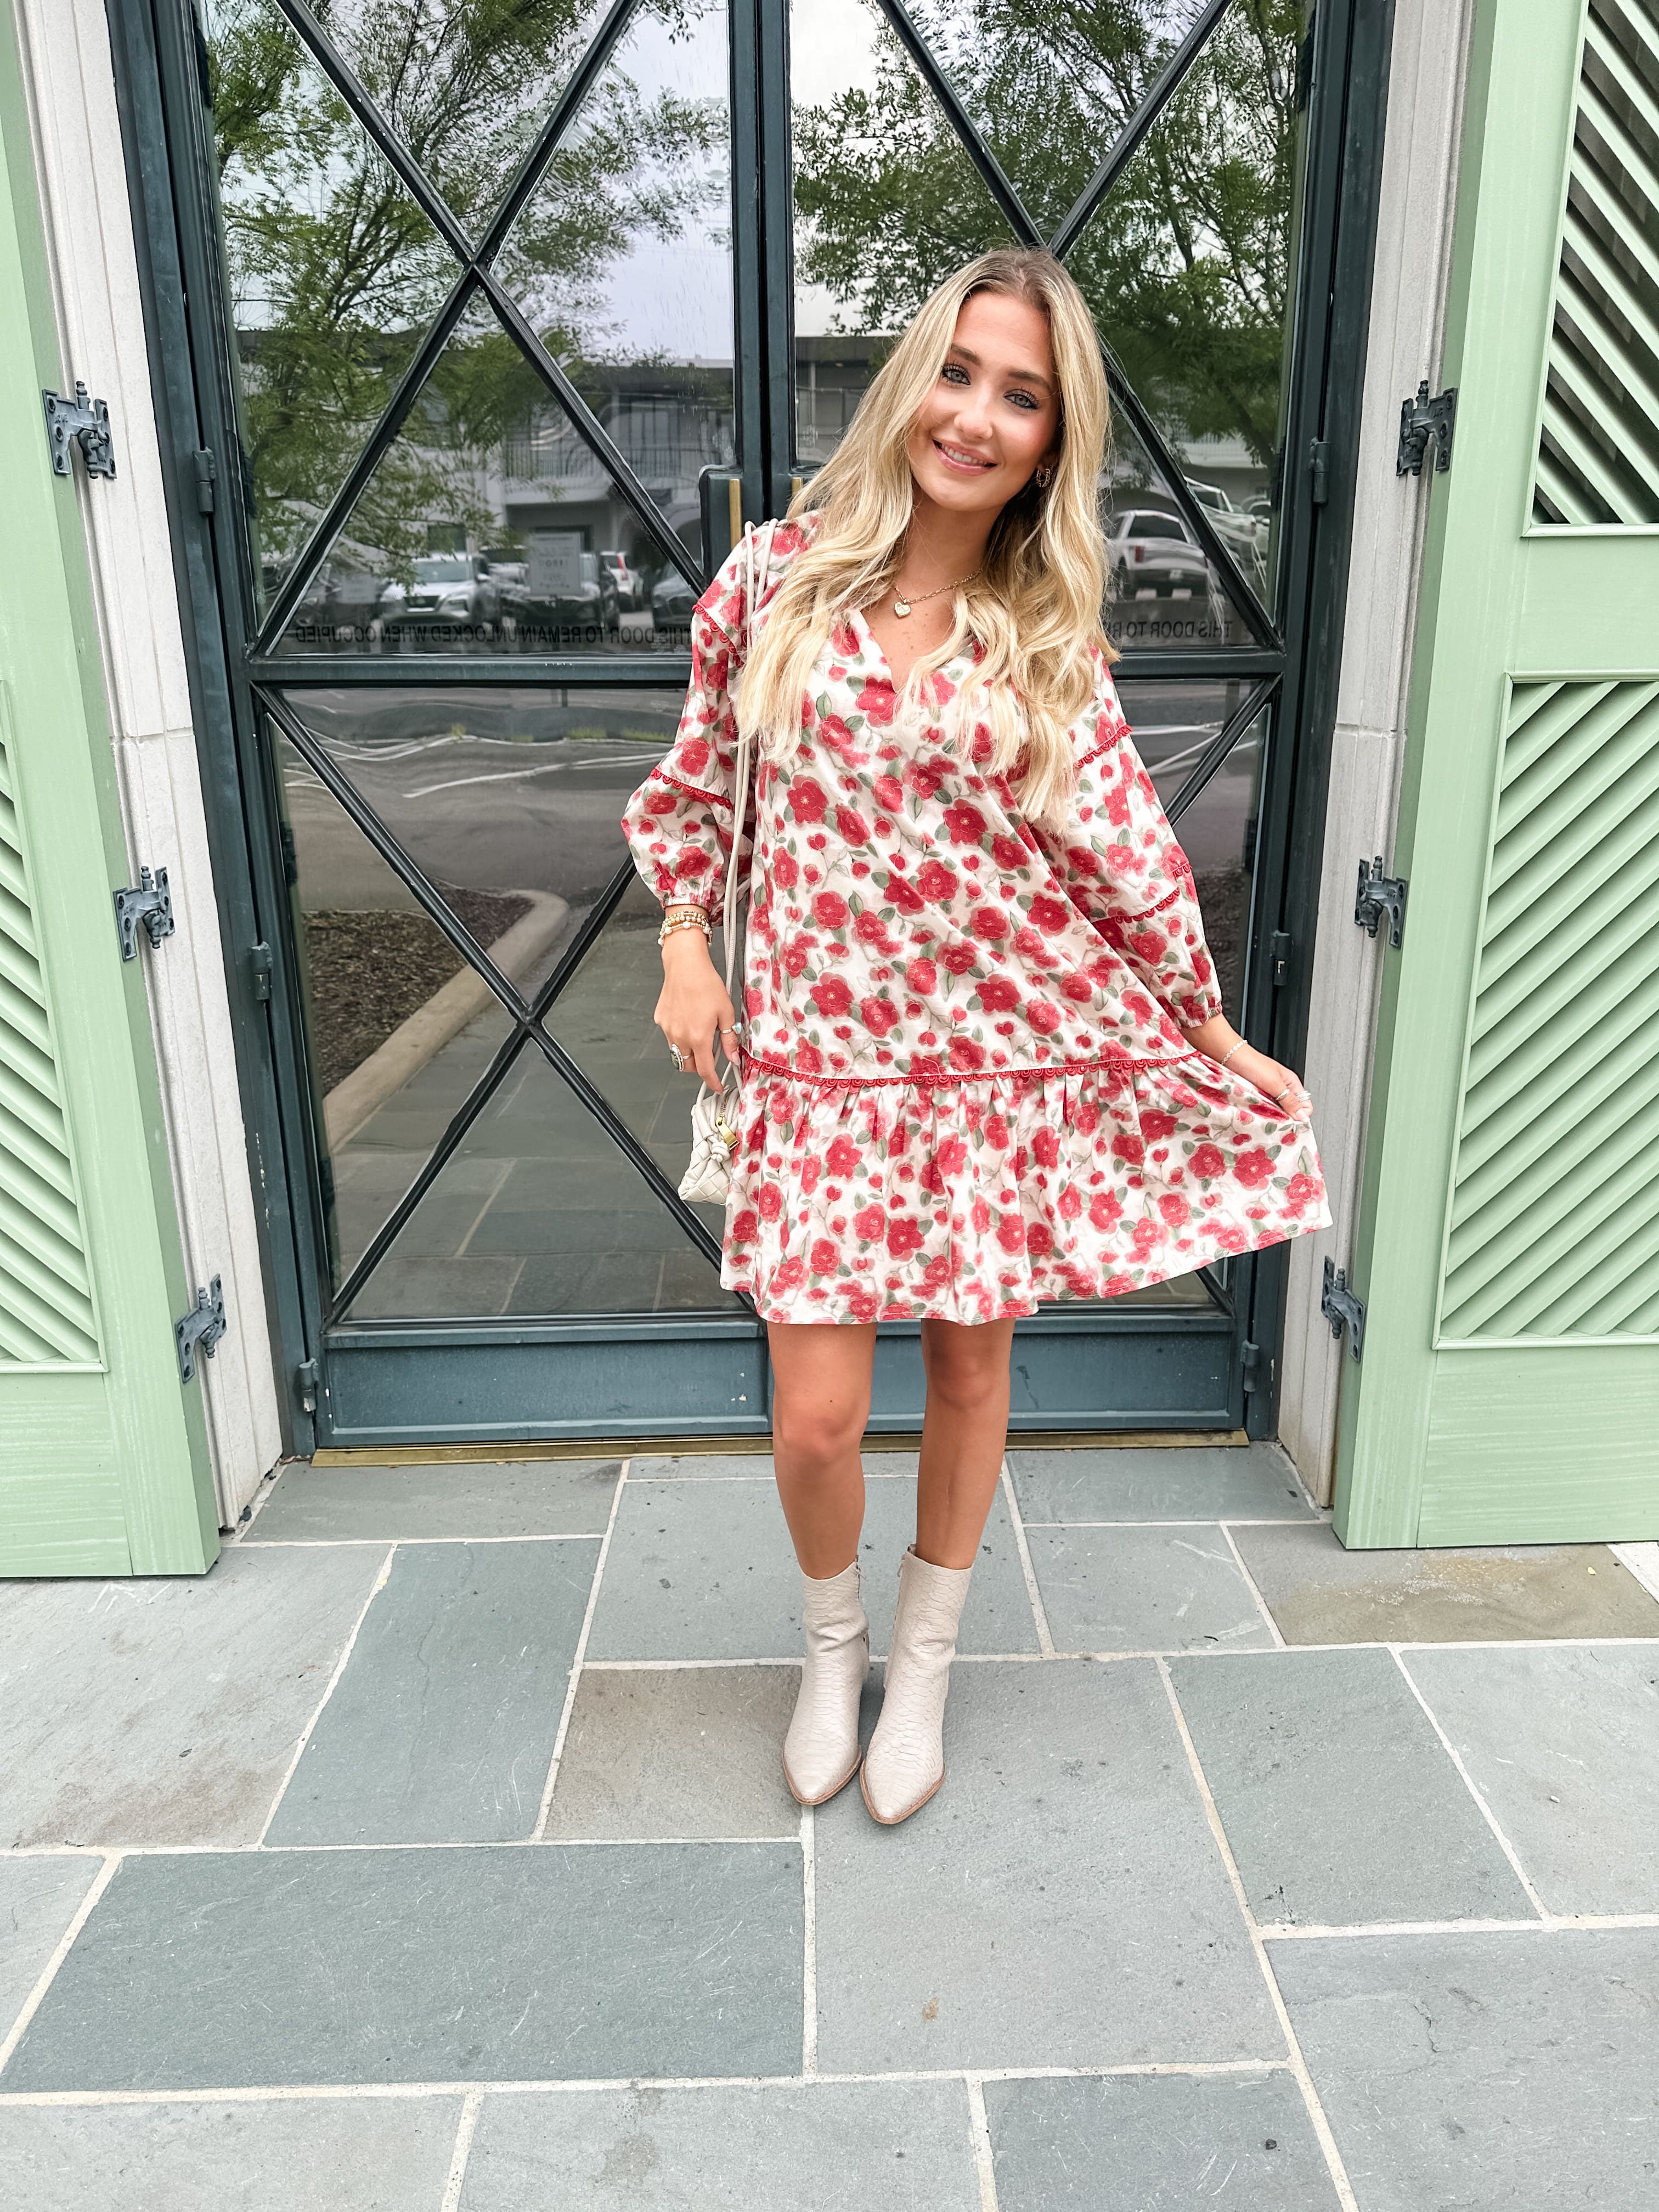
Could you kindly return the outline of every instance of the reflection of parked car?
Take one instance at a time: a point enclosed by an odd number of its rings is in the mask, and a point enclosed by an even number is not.
[[[1118,597],[1124,599],[1147,587],[1158,592],[1187,590],[1203,594],[1208,588],[1208,566],[1183,519],[1171,512],[1127,509],[1112,516],[1106,547]]]
[[[671,571],[658,582],[652,592],[652,611],[655,624],[683,628],[690,625],[696,595],[691,585],[676,572]]]
[[[292,618],[292,629],[298,636],[331,636],[344,642],[378,639],[389,589],[385,556],[348,538],[337,539],[326,560],[307,585]],[[267,575],[267,588],[274,589],[278,579]]]
[[[1237,508],[1223,489],[1188,477],[1187,487],[1206,510],[1217,534],[1230,549],[1247,562],[1255,555],[1260,527],[1254,514]]]
[[[620,550],[600,550],[597,557],[601,568],[609,572],[615,581],[618,607],[623,611],[635,611],[641,604],[641,580]]]
[[[493,634],[501,611],[501,592],[489,566],[480,556],[451,553],[424,556],[413,561],[411,583],[392,587],[397,596],[387,594],[386,619],[403,627],[468,628],[486,635]]]

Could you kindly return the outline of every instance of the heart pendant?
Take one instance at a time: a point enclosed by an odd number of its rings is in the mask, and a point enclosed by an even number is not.
[[[901,617],[908,617],[912,610],[909,602],[896,598],[893,606],[893,611],[896,616]]]

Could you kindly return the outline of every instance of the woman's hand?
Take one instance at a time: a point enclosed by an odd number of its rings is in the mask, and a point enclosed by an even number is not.
[[[653,1015],[653,1022],[713,1091],[722,1085],[715,1060],[714,1037],[719,1032],[728,1061],[736,1057],[732,1047],[735,1010],[710,955],[708,944],[698,928],[673,930],[661,945],[665,974],[664,987]]]
[[[1312,1100],[1295,1073],[1249,1045],[1223,1017],[1217,1017],[1198,1028],[1182,1031],[1188,1043],[1218,1065],[1224,1060],[1228,1072],[1243,1077],[1294,1121],[1307,1121],[1311,1115]]]

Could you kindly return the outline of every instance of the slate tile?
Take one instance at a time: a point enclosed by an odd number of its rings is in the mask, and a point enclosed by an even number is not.
[[[775,2075],[800,2069],[803,1956],[801,1853],[794,1844],[739,1843],[216,1853],[128,1857],[112,1878],[0,2078],[0,2090],[223,2089],[246,2086]]]
[[[257,1840],[305,1727],[313,1714],[384,1561],[381,1553],[253,1553],[228,1548],[206,1576],[93,1583],[82,1581],[18,1583],[0,1588],[0,1844],[12,1848],[71,1843],[137,1846],[250,1844]]]
[[[1268,1946],[1277,1980],[1363,2212],[1424,2212],[1430,2207],[1480,2212],[1572,2204],[1607,2212],[1650,2212],[1659,2185],[1659,1929],[1372,1936],[1331,1941],[1279,1939]]]
[[[1060,1651],[1248,1650],[1273,1648],[1273,1635],[1218,1526],[1027,1528],[1027,1542],[1054,1648]]]
[[[1000,2212],[1171,2212],[1201,2203],[1220,2202],[1232,2212],[1334,2212],[1340,2203],[1300,2093],[1287,2071],[1259,2074],[1132,2075],[991,2081],[983,2085]]]
[[[1238,1447],[1097,1448],[1009,1449],[1007,1459],[1022,1516],[1028,1522],[1078,1523],[1157,1521],[1313,1520],[1316,1513],[1285,1455],[1277,1444],[1256,1443]]]
[[[344,1672],[321,1715],[270,1827],[269,1844],[486,1842],[528,1838],[535,1827],[599,1547],[597,1539],[561,1542],[410,1546],[398,1551],[388,1583],[368,1611]]]
[[[959,2082],[903,2082],[665,2089],[647,2087],[486,2099],[467,2167],[460,2212],[609,2212],[623,2203],[636,2212],[981,2212],[965,2091]]]
[[[1241,1528],[1234,1533],[1238,1549],[1287,1644],[1458,1642],[1532,1638],[1659,1636],[1659,1605],[1603,1545],[1347,1551],[1326,1523],[1310,1527]]]
[[[100,2106],[0,2106],[0,2162],[11,2212],[441,2212],[461,2106],[459,2096],[423,2099],[342,2099]]]
[[[1387,1651],[1364,1650],[1171,1662],[1172,1680],[1254,1912],[1263,1923],[1340,1925],[1395,1921],[1534,1917],[1522,1887],[1412,1691]]]
[[[102,1860],[88,1856],[44,1856],[37,1857],[0,1857],[0,2041],[4,2039],[101,1868]]]
[[[800,1580],[773,1480],[767,1474],[728,1480],[629,1481],[623,1492],[587,1649],[592,1659],[792,1658],[801,1650]],[[1036,1631],[1011,1522],[1000,1495],[993,1504],[963,1618],[958,1649],[969,1653],[1036,1652]],[[915,1486],[901,1478],[869,1481],[860,1551],[863,1598],[875,1651],[884,1650],[896,1597],[898,1560],[915,1534]]]
[[[278,1541],[389,1541],[393,1540],[519,1538],[604,1534],[622,1466],[618,1459],[372,1466],[313,1466],[298,1462],[285,1468],[243,1540],[247,1547]]]
[[[889,1830],[872,1822],[855,1788],[815,1814],[819,2064],[827,2072],[1082,2065],[1285,2056],[1282,2041],[1154,1665],[1078,1662],[960,1666],[953,1670],[945,1725],[946,1778],[941,1792],[908,1821]]]
[[[550,1808],[547,1837],[630,1839],[720,1837],[795,1837],[799,1832],[799,1809],[781,1777],[781,1752],[796,1699],[800,1674],[796,1668],[720,1667],[612,1671],[588,1666],[580,1677]]]
[[[1550,1648],[1416,1651],[1407,1665],[1549,1910],[1564,1915],[1659,1913],[1659,1650],[1642,1646],[1560,1646]]]

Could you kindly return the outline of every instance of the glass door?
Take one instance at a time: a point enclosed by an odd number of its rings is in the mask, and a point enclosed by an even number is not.
[[[1261,948],[1283,863],[1306,530],[1297,439],[1320,367],[1304,325],[1308,31],[1301,9],[1255,0],[899,5],[890,0],[619,0],[483,9],[458,0],[203,0],[194,81],[173,84],[172,161],[194,133],[213,343],[191,306],[204,441],[230,456],[211,529],[256,900],[264,882],[274,1052],[319,1442],[764,1429],[765,1331],[718,1279],[721,1212],[679,1200],[690,1098],[649,1018],[659,984],[655,911],[620,838],[623,802],[671,740],[689,669],[690,607],[744,519],[778,509],[833,448],[891,337],[940,275],[992,243],[1052,243],[1094,307],[1116,398],[1116,448],[1102,488],[1125,708],[1195,867],[1233,1018],[1265,1035],[1272,986]],[[1020,1325],[1016,1425],[1233,1426],[1242,1413],[1253,1267],[1246,1264],[1106,1304],[1057,1308]],[[914,1426],[921,1395],[913,1328],[883,1328],[875,1425]]]

